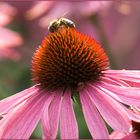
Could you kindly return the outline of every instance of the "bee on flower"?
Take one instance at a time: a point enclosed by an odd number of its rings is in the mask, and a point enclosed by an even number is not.
[[[0,139],[29,139],[39,121],[41,120],[42,130],[42,139],[55,139],[57,134],[58,128],[60,122],[60,135],[61,139],[78,139],[79,137],[78,126],[73,107],[73,100],[77,100],[76,96],[78,96],[80,101],[85,120],[92,138],[99,139],[109,139],[109,134],[105,122],[114,130],[118,132],[125,133],[130,132],[132,125],[131,117],[135,115],[134,111],[129,113],[129,109],[125,106],[133,106],[140,107],[140,71],[136,70],[111,70],[109,67],[109,59],[101,45],[92,37],[83,34],[76,29],[75,25],[70,19],[60,18],[51,22],[49,29],[49,34],[44,39],[39,47],[34,54],[32,61],[32,80],[35,84],[35,85],[1,101],[0,102],[0,114],[2,118],[0,122]]]

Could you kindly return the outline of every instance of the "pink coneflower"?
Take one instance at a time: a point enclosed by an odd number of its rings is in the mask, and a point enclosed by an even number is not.
[[[42,132],[43,138],[50,139],[56,138],[58,127],[60,121],[60,135],[61,139],[78,139],[78,128],[76,119],[72,104],[72,100],[76,100],[75,96],[79,96],[85,120],[92,137],[97,139],[105,138],[109,138],[109,134],[104,122],[103,119],[116,131],[124,133],[130,132],[131,124],[131,120],[128,114],[134,115],[132,111],[130,114],[125,105],[129,106],[132,105],[140,107],[140,71],[120,70],[110,70],[109,65],[108,58],[103,49],[94,39],[83,34],[77,31],[73,23],[66,19],[61,18],[51,23],[50,28],[49,26],[50,33],[46,36],[41,45],[34,54],[32,62],[32,71],[33,81],[37,84],[17,94],[0,101],[0,112],[1,116],[0,127],[0,138],[3,139],[28,139],[32,133],[40,119],[42,123]]]

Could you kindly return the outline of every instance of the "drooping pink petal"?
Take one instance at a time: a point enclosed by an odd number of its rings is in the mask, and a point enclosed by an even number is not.
[[[135,111],[135,115],[136,113],[140,118],[140,108],[134,107],[136,106],[131,106],[131,111],[132,109],[134,113]]]
[[[139,87],[140,89],[140,72],[135,70],[130,70],[132,71],[128,70],[118,70],[116,71],[112,70],[108,70],[103,72],[105,74],[104,77],[108,77],[109,79],[113,79],[112,80],[126,83],[128,86],[135,87]]]
[[[112,95],[115,94],[122,100],[120,101],[128,105],[133,105],[139,107],[140,107],[140,88],[132,87],[123,87],[110,84],[103,82],[99,82],[101,83],[100,88],[105,88],[102,90],[105,90],[109,93],[113,92],[112,93]]]
[[[59,120],[60,111],[61,107],[62,97],[62,92],[57,92],[59,93],[55,93],[57,94],[53,101],[52,101],[50,106],[49,109],[49,116],[50,120],[49,118],[50,126],[50,131],[52,135],[53,140],[55,138],[56,138],[58,128]]]
[[[43,107],[47,96],[40,93],[39,93],[31,99],[26,102],[24,102],[19,105],[13,110],[10,111],[0,122],[0,138],[3,139],[29,139],[39,120],[41,116],[42,110]]]
[[[77,123],[74,112],[71,99],[71,95],[70,91],[65,91],[64,94],[61,107],[60,118],[60,129],[61,139],[78,139],[78,128]]]
[[[80,91],[80,98],[81,102],[84,115],[87,125],[91,134],[93,138],[98,139],[108,139],[109,137],[109,135],[106,127],[102,119],[93,103],[88,95],[88,91],[86,90],[82,90],[84,91]]]
[[[103,73],[108,74],[113,74],[126,75],[132,76],[137,75],[139,75],[140,74],[140,71],[138,70],[124,70],[126,69],[118,70],[113,70],[109,69],[105,71],[103,71]],[[136,77],[137,77],[138,76],[136,76]],[[140,76],[139,76],[139,77],[140,77]]]
[[[134,107],[136,106],[131,106],[129,110],[128,108],[127,111],[129,114],[129,118],[130,116],[131,120],[134,120],[136,122],[140,122],[140,108]]]
[[[100,80],[110,84],[115,85],[122,86],[126,86],[126,87],[130,86],[130,85],[123,81],[117,78],[118,79],[114,79],[109,77],[102,77],[102,80]]]
[[[132,110],[125,108],[127,112],[129,115],[130,119],[136,121],[136,122],[140,122],[140,115],[139,115],[134,112],[134,110]]]
[[[122,133],[114,131],[110,134],[110,139],[116,139],[129,140],[136,140],[137,139],[135,134],[133,133],[135,132],[126,133]]]
[[[47,101],[45,103],[43,111],[41,118],[42,124],[42,138],[45,139],[52,139],[52,137],[50,131],[49,117],[48,112],[49,106],[53,98],[53,95],[51,95]]]
[[[28,99],[32,96],[34,96],[39,90],[40,89],[36,87],[38,86],[32,86],[32,87],[22,91],[18,93],[7,98],[0,101],[0,114],[5,114],[11,109],[15,106]]]
[[[95,85],[99,87],[97,88],[99,88],[107,94],[116,100],[125,104],[127,103],[123,101],[121,97],[120,99],[120,95],[119,97],[118,95],[114,93],[109,90],[108,90],[104,88],[108,86],[106,86],[104,87],[100,85],[101,86],[97,85]],[[129,118],[132,120],[134,120],[138,122],[140,121],[140,116],[139,116],[131,110],[122,105],[122,106],[126,111],[129,115]],[[128,105],[129,105],[129,104],[128,103]]]
[[[44,107],[45,107],[44,112],[42,117],[42,121],[44,123],[42,124],[43,128],[43,139],[55,139],[57,134],[58,127],[59,121],[59,116],[61,104],[62,92],[60,93],[61,92],[57,93],[55,91],[55,95],[52,96],[55,96],[53,100],[50,102],[47,101]]]
[[[92,85],[90,85],[88,89],[89,91],[89,95],[103,117],[108,124],[115,130],[121,132],[128,132],[130,128],[130,123],[128,115],[126,111],[122,108],[120,104],[104,92],[98,88]]]
[[[108,77],[116,78],[124,80],[129,81],[139,82],[140,84],[140,71],[134,70],[109,70],[102,72]]]

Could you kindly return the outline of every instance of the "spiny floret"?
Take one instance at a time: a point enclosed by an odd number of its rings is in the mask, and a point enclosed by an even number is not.
[[[34,82],[39,84],[45,88],[48,89],[52,90],[59,89],[64,89],[68,88],[73,89],[77,89],[80,84],[83,83],[99,80],[101,74],[103,70],[107,69],[108,65],[108,58],[105,53],[103,49],[100,46],[94,39],[82,34],[74,29],[75,28],[64,28],[56,32],[52,33],[51,33],[44,39],[41,45],[35,53],[32,62],[32,72],[33,80]]]

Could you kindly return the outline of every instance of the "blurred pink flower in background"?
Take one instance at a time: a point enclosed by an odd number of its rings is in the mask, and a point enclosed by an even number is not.
[[[75,16],[77,20],[78,19],[81,18],[80,16],[85,16],[85,17],[89,16],[94,13],[101,11],[102,11],[108,8],[112,2],[102,1],[91,1],[83,2],[85,1],[79,2],[73,2],[67,1],[69,2],[64,2],[58,1],[60,2],[52,1],[42,1],[38,2],[35,2],[31,9],[27,11],[26,16],[28,19],[32,20],[40,17],[40,21],[39,19],[40,25],[42,25],[44,27],[48,27],[49,22],[53,20],[54,19],[59,18],[65,16],[71,18],[71,16]],[[85,7],[89,7],[86,9],[85,11]],[[81,15],[79,16],[78,16],[79,14]],[[44,15],[43,16],[43,17],[40,16]]]
[[[0,58],[1,60],[4,56],[5,57],[16,60],[17,59],[19,58],[19,54],[14,50],[13,51],[13,47],[16,47],[22,44],[23,41],[22,40],[21,36],[17,33],[5,27],[7,25],[10,23],[17,11],[16,10],[16,9],[7,3],[3,2],[0,2]]]
[[[78,2],[72,1],[74,2],[68,1],[67,2],[61,1],[41,1],[39,2],[34,2],[34,5],[26,12],[25,17],[30,20],[34,20],[36,19],[40,26],[44,28],[47,28],[49,24],[49,22],[55,19],[62,17],[66,17],[71,19],[74,20],[77,26],[77,30],[78,29],[84,33],[96,37],[94,38],[99,40],[94,24],[90,21],[90,16],[99,12],[104,12],[111,6],[112,2],[110,1],[84,1]],[[85,7],[89,7],[85,9]]]
[[[140,22],[140,2],[138,1],[119,1],[121,2],[116,2],[110,7],[110,11],[104,17],[104,14],[100,13],[99,12],[101,24],[103,28],[105,35],[105,36],[108,41],[108,43],[113,54],[114,54],[114,58],[118,69],[121,69],[126,67],[128,69],[140,69],[140,63],[137,63],[137,60],[139,56],[140,49],[139,44],[140,32],[139,28]]]

